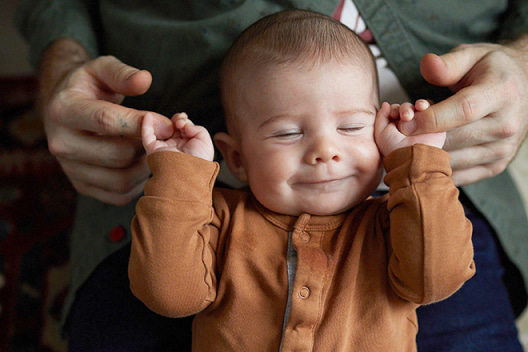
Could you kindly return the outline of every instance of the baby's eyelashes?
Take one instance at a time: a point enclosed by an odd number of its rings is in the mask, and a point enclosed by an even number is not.
[[[338,128],[338,131],[345,133],[355,133],[360,131],[364,129],[366,127],[362,125],[358,125],[356,126],[352,126],[342,127]]]
[[[271,133],[268,137],[269,138],[287,139],[285,140],[297,138],[302,135],[303,132],[300,130],[286,130],[282,131],[279,131]]]

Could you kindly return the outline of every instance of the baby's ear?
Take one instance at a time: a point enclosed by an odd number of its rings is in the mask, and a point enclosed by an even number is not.
[[[241,158],[239,141],[228,134],[224,132],[220,132],[214,135],[214,141],[217,147],[220,151],[230,171],[242,182],[247,182],[247,174],[242,162]]]

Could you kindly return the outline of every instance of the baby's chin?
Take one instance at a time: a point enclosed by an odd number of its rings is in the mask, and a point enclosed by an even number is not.
[[[306,213],[311,215],[318,216],[329,216],[341,214],[346,212],[350,210],[362,202],[364,199],[351,203],[344,204],[340,206],[336,206],[335,201],[331,204],[318,203],[313,205],[309,204],[304,204],[296,209],[292,209],[281,211],[275,211],[275,212],[287,215],[294,216],[299,216]]]
[[[303,212],[306,213],[316,216],[329,216],[341,214],[346,212],[355,207],[359,202],[343,207],[334,207],[336,206],[328,207],[315,207],[311,209],[306,209],[308,210]]]

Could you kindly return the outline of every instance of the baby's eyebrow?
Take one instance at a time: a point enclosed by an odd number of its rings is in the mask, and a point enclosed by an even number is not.
[[[346,110],[337,112],[336,114],[339,115],[347,115],[362,114],[366,114],[374,116],[376,115],[376,110],[364,109],[353,109],[349,110]]]
[[[300,117],[302,115],[297,115],[290,113],[282,113],[280,114],[271,116],[261,123],[256,129],[260,129],[270,124],[278,122],[282,120],[294,120]],[[376,115],[376,109],[374,108],[371,110],[367,108],[360,108],[356,109],[352,109],[340,111],[333,113],[338,116],[364,115],[369,115],[373,117],[377,116]]]

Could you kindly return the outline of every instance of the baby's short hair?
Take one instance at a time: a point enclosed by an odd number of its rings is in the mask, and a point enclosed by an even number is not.
[[[304,10],[287,10],[269,15],[252,24],[239,35],[226,54],[220,72],[220,86],[226,119],[229,120],[233,111],[231,95],[237,94],[236,85],[239,77],[245,74],[248,69],[260,67],[271,64],[287,64],[298,63],[315,65],[335,60],[341,63],[352,63],[361,66],[366,70],[372,71],[377,89],[377,73],[375,61],[366,43],[353,31],[337,20],[320,13]]]

